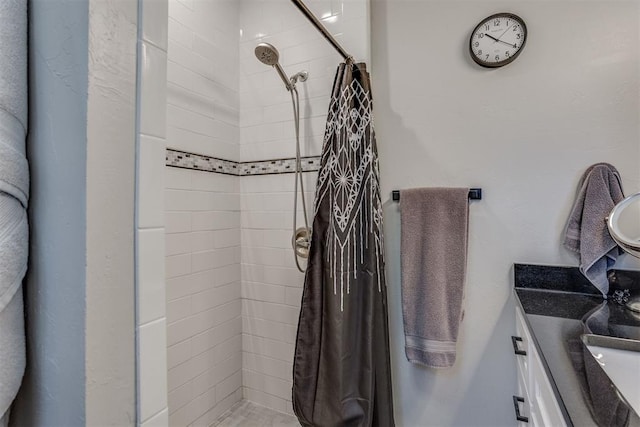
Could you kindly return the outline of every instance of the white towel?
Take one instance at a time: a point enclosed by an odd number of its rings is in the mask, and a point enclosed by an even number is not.
[[[11,404],[19,388],[25,368],[25,346],[23,305],[21,284],[26,272],[28,253],[28,225],[26,212],[29,190],[28,165],[25,156],[25,141],[27,122],[27,2],[23,0],[1,0],[0,5],[0,77],[0,426],[6,425]]]

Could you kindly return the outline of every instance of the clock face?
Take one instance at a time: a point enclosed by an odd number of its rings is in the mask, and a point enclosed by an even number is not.
[[[500,13],[491,16],[483,20],[474,30],[471,36],[470,43],[470,53],[475,62],[482,66],[495,68],[508,64],[518,56],[525,44],[527,33],[526,25],[522,19],[515,15],[506,13]]]

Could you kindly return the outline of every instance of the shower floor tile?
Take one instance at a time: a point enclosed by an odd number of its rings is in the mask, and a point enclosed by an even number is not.
[[[300,425],[295,417],[290,415],[278,412],[255,404],[245,400],[243,400],[223,414],[218,419],[213,425],[215,427],[299,427]]]

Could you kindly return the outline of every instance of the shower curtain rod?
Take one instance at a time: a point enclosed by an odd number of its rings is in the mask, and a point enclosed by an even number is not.
[[[311,11],[307,7],[302,0],[291,0],[294,4],[328,41],[341,55],[345,60],[353,60],[353,57],[349,54],[346,51],[335,39],[331,34]]]

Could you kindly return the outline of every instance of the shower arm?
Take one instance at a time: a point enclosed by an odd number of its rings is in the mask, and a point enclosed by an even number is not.
[[[317,29],[325,38],[341,55],[345,61],[349,62],[353,62],[353,58],[338,42],[311,11],[307,7],[302,0],[291,0],[294,4],[302,13]]]

